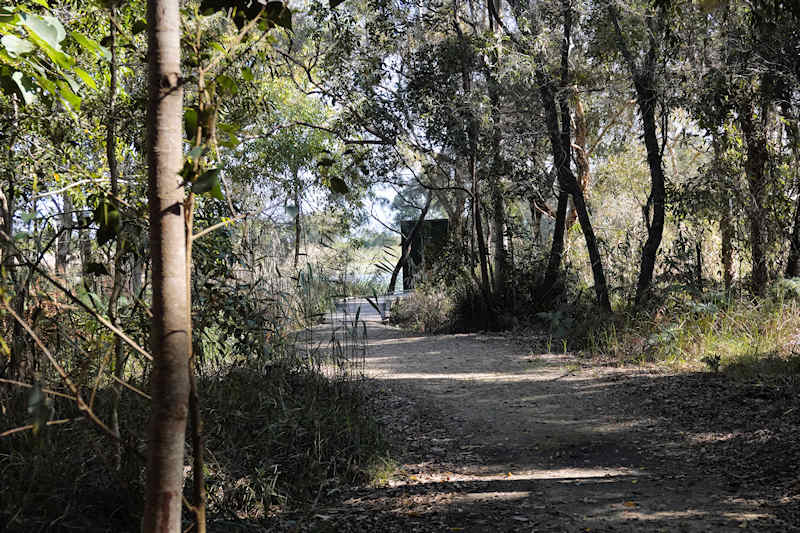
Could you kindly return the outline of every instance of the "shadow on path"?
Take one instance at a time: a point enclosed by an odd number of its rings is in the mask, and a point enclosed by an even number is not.
[[[611,368],[567,355],[533,353],[523,344],[499,335],[422,336],[369,322],[365,371],[385,393],[384,420],[403,464],[401,475],[383,488],[365,488],[334,496],[301,526],[316,531],[798,531],[797,441],[800,412],[797,395],[788,390],[760,400],[752,386],[709,374],[665,374],[640,368]]]

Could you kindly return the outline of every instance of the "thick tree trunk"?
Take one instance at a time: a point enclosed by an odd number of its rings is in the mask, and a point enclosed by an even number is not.
[[[762,126],[756,123],[752,101],[740,106],[738,112],[740,125],[745,139],[746,150],[745,169],[751,203],[747,211],[749,219],[752,268],[751,287],[754,294],[759,295],[764,293],[768,279],[764,232],[765,212],[765,168],[768,158],[766,135]],[[762,124],[766,124],[766,117],[758,117]],[[767,112],[765,106],[761,111],[763,116]]]
[[[147,470],[142,531],[146,533],[179,533],[181,529],[181,515],[185,436],[189,395],[189,338],[187,328],[189,313],[187,306],[186,249],[183,188],[178,174],[182,166],[182,89],[180,73],[180,48],[181,26],[178,0],[148,0],[149,103],[148,112],[148,162],[152,268],[153,316],[151,337],[153,358],[151,417],[148,438]]]

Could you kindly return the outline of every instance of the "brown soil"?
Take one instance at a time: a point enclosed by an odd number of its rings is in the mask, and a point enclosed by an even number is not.
[[[288,529],[307,531],[489,532],[494,531],[800,531],[800,484],[798,478],[800,407],[796,385],[734,380],[718,373],[668,373],[656,368],[621,367],[532,348],[537,340],[490,334],[424,336],[373,323],[368,328],[369,346],[364,372],[374,379],[380,412],[400,465],[399,472],[383,486],[333,490],[322,496],[314,510],[282,524]]]

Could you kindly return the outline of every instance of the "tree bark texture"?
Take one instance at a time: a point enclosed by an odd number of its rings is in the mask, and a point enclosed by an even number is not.
[[[754,107],[751,101],[741,105],[738,110],[739,120],[746,146],[745,170],[751,204],[747,212],[749,220],[752,268],[751,283],[751,288],[754,294],[760,295],[764,293],[768,279],[764,231],[765,213],[765,188],[766,183],[765,168],[768,158],[768,154],[766,134],[762,125],[766,123],[766,107],[762,108],[760,117],[756,120]]]
[[[569,152],[563,141],[563,132],[559,129],[558,118],[558,110],[551,87],[552,82],[544,71],[540,67],[537,71],[537,77],[540,87],[540,93],[545,113],[548,131],[552,146],[554,163],[557,173],[560,190],[571,195],[577,212],[588,250],[594,278],[596,301],[601,308],[610,311],[611,307],[601,257],[584,198],[576,179],[569,166]],[[563,252],[563,228],[558,232],[560,213],[557,213],[556,228],[553,235],[554,243],[551,252],[548,270],[546,277],[545,288],[549,288],[547,284],[548,278],[554,280],[553,273],[553,264],[557,272]],[[564,219],[566,216],[566,198],[564,204]],[[556,244],[555,239],[562,241],[560,245]],[[558,202],[561,203],[561,195]]]
[[[181,529],[181,515],[184,451],[189,395],[189,352],[186,262],[185,222],[183,209],[184,191],[178,174],[182,166],[182,88],[180,74],[180,17],[178,0],[148,0],[149,92],[148,123],[149,202],[151,232],[150,239],[152,262],[153,317],[151,336],[153,360],[151,415],[148,438],[147,473],[142,531],[146,533],[179,533]]]
[[[640,65],[638,65],[629,48],[619,24],[619,18],[615,4],[611,1],[607,7],[610,19],[614,27],[619,50],[626,62],[633,82],[642,123],[648,165],[651,177],[651,191],[645,208],[646,219],[650,218],[649,211],[652,206],[652,217],[647,227],[648,235],[643,248],[634,301],[635,306],[641,304],[648,293],[651,285],[658,251],[662,240],[664,226],[666,197],[665,186],[665,177],[662,164],[663,154],[658,142],[655,114],[657,99],[655,72],[657,53],[665,16],[663,8],[659,8],[658,16],[649,19],[647,24],[649,47]]]
[[[796,203],[792,234],[790,238],[790,249],[785,274],[786,278],[796,277],[800,272],[800,192],[798,192],[798,197]],[[788,136],[792,147],[792,151],[794,158],[794,177],[795,187],[800,188],[800,155],[800,128],[798,128],[798,123],[795,119],[787,127]]]
[[[637,306],[643,302],[651,286],[658,251],[662,240],[665,218],[665,206],[666,202],[665,179],[662,162],[662,153],[658,143],[655,118],[656,95],[652,85],[653,80],[645,75],[643,80],[637,75],[637,79],[635,83],[640,114],[642,119],[645,145],[647,153],[647,159],[651,177],[651,190],[648,204],[652,206],[652,218],[648,230],[648,236],[643,248],[634,302]]]

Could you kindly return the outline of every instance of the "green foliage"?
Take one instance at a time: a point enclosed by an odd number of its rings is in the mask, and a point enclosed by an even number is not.
[[[0,88],[8,94],[16,93],[25,104],[33,104],[45,93],[63,103],[67,110],[74,113],[80,109],[82,89],[75,76],[85,85],[92,89],[97,87],[96,82],[86,70],[78,66],[76,57],[66,52],[63,45],[67,42],[67,32],[60,20],[51,14],[40,15],[34,12],[35,6],[24,3],[11,7],[0,7],[0,77]],[[110,58],[108,51],[92,39],[77,31],[72,31],[68,34],[83,51],[104,59]]]
[[[699,301],[689,292],[676,290],[661,304],[647,311],[623,316],[606,323],[587,327],[577,340],[587,353],[611,357],[626,362],[656,362],[692,369],[704,366],[715,372],[760,366],[763,370],[785,368],[796,357],[798,342],[796,331],[800,324],[797,313],[797,301],[790,299],[755,302],[747,299],[729,298],[720,294],[710,293]],[[781,360],[786,364],[754,365],[754,360]]]
[[[450,332],[452,324],[453,300],[445,286],[434,284],[421,284],[414,290],[402,298],[395,300],[391,308],[390,321],[394,324],[413,330],[430,333]]]

